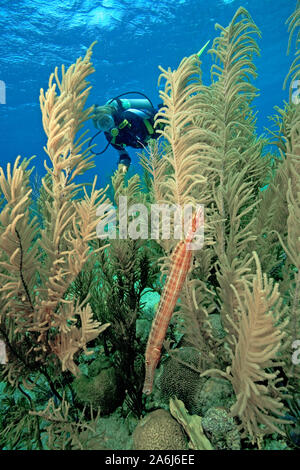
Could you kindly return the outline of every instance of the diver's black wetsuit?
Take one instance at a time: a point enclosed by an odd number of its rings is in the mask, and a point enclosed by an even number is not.
[[[113,137],[112,131],[106,132],[104,134],[107,140],[119,153],[119,163],[129,166],[131,161],[130,157],[125,148],[127,146],[134,148],[142,148],[147,145],[150,138],[156,139],[159,135],[154,129],[154,117],[158,110],[153,108],[153,111],[147,110],[143,110],[141,116],[133,111],[123,109],[120,99],[118,102],[118,109],[113,113],[113,117],[115,124],[115,129],[117,129],[117,135]]]

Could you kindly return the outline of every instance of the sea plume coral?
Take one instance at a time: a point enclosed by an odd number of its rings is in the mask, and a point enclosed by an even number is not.
[[[281,381],[278,377],[279,371],[273,370],[282,364],[279,358],[279,352],[284,350],[286,334],[284,330],[288,321],[283,320],[284,312],[281,307],[281,303],[277,285],[273,285],[272,281],[268,280],[266,275],[262,274],[257,254],[254,254],[256,265],[257,273],[252,282],[252,286],[245,285],[245,294],[243,302],[236,292],[241,317],[239,329],[239,339],[235,346],[235,351],[232,361],[232,365],[228,370],[226,376],[232,383],[237,399],[231,410],[232,416],[239,416],[242,422],[241,428],[248,431],[251,437],[264,432],[274,432],[283,433],[277,424],[285,421],[277,417],[283,414],[284,406],[282,402],[285,390],[277,384]],[[265,424],[265,431],[258,428],[258,423]]]
[[[83,151],[82,136],[76,140],[76,134],[91,114],[91,108],[83,110],[89,91],[85,77],[93,72],[91,60],[92,46],[88,49],[84,58],[80,58],[66,71],[62,66],[62,77],[60,82],[57,69],[50,77],[46,94],[42,89],[40,99],[43,124],[48,139],[45,149],[53,166],[45,163],[48,174],[43,180],[45,198],[43,205],[44,209],[41,231],[37,217],[30,214],[31,198],[29,161],[17,158],[12,168],[8,164],[6,173],[0,168],[0,187],[4,197],[4,205],[0,215],[0,275],[2,283],[1,292],[1,314],[0,335],[5,340],[9,354],[9,361],[4,370],[4,374],[11,383],[16,383],[21,379],[25,379],[32,371],[41,369],[51,353],[60,359],[63,370],[78,371],[74,361],[75,354],[107,327],[94,320],[90,306],[76,303],[66,297],[67,290],[91,255],[89,242],[96,237],[96,225],[100,219],[96,215],[96,210],[105,200],[104,190],[98,190],[94,181],[89,193],[83,188],[83,197],[77,197],[81,187],[74,183],[74,177],[92,166],[89,149]]]

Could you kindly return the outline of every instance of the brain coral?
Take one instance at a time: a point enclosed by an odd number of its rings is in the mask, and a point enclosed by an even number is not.
[[[194,413],[198,403],[195,401],[198,397],[199,391],[207,379],[200,377],[200,370],[199,373],[179,362],[175,358],[171,357],[164,362],[162,372],[158,379],[158,385],[163,399],[169,401],[169,398],[176,397],[184,402],[187,409],[190,413]],[[200,358],[200,352],[191,347],[185,347],[178,352],[179,359],[189,364],[195,369],[199,368]]]
[[[139,423],[135,429],[133,435],[133,450],[187,450],[187,441],[184,433],[181,427],[175,419],[166,410],[158,409],[145,416]]]

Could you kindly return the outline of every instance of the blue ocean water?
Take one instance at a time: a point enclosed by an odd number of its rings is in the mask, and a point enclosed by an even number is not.
[[[268,116],[272,114],[274,105],[281,105],[288,93],[282,89],[283,81],[294,56],[286,56],[288,37],[286,20],[295,9],[297,0],[89,0],[0,0],[0,83],[5,85],[6,102],[0,104],[0,165],[5,167],[7,162],[13,162],[18,154],[24,157],[36,156],[34,164],[39,174],[44,175],[44,161],[47,157],[43,149],[46,139],[42,126],[39,104],[40,87],[46,89],[49,76],[56,66],[68,66],[81,56],[93,41],[98,41],[93,54],[93,61],[96,71],[89,79],[93,87],[87,104],[102,103],[123,92],[136,90],[147,94],[154,104],[160,103],[157,85],[159,73],[158,66],[176,68],[183,57],[197,52],[210,38],[211,42],[219,34],[215,29],[215,23],[227,26],[239,6],[246,8],[261,31],[262,38],[259,42],[262,56],[256,59],[258,78],[255,84],[261,92],[255,103],[258,111],[257,130],[259,134],[269,125]],[[104,154],[96,158],[96,167],[85,175],[85,180],[91,180],[95,174],[99,174],[100,184],[104,185],[112,172],[116,169],[118,154],[110,147]],[[206,54],[203,58],[203,79],[207,85],[210,81],[211,58]],[[133,150],[129,148],[133,171],[141,171],[138,159]],[[106,143],[100,135],[96,151],[101,150]],[[90,130],[90,137],[96,132],[91,122],[85,126]]]

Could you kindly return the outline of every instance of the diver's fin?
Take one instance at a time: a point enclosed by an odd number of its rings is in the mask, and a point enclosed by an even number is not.
[[[211,40],[208,40],[205,45],[201,48],[199,52],[197,53],[198,57],[200,57],[208,45],[210,41]]]

